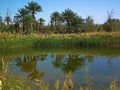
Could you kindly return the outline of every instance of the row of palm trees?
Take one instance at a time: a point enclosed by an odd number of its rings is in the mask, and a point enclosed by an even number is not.
[[[28,5],[27,5],[22,8],[18,9],[18,13],[14,16],[14,27],[16,32],[20,32],[22,26],[22,32],[27,33],[31,30],[31,31],[38,32],[44,32],[46,28],[54,33],[70,33],[74,33],[86,31],[90,31],[88,32],[95,31],[104,30],[108,31],[119,30],[120,26],[120,20],[118,19],[112,19],[112,17],[108,17],[108,20],[102,25],[98,25],[94,24],[94,20],[89,16],[85,19],[84,19],[68,8],[69,9],[66,9],[60,13],[57,11],[53,12],[50,17],[50,24],[49,24],[45,26],[44,25],[45,20],[42,18],[38,18],[40,19],[36,20],[35,14],[42,11],[42,7],[36,2],[32,1],[33,2],[28,2]],[[8,13],[5,19],[7,26],[10,26],[11,19]],[[0,17],[0,22],[2,21],[2,17]]]
[[[31,1],[33,2],[28,2],[28,5],[27,5],[22,8],[18,9],[18,14],[17,12],[15,16],[14,17],[14,25],[16,29],[16,30],[18,33],[20,29],[19,29],[22,25],[22,32],[29,32],[29,30],[33,30],[37,32],[38,30],[38,32],[42,32],[44,23],[46,21],[42,18],[38,18],[40,19],[36,20],[35,14],[37,14],[37,13],[42,11],[42,7],[36,2]],[[83,27],[84,21],[84,19],[83,19],[71,10],[69,9],[64,9],[66,10],[61,13],[60,13],[57,11],[53,12],[50,17],[50,28],[51,26],[50,30],[53,32],[61,32],[63,30],[65,32],[70,33],[74,32],[78,32],[79,29]],[[7,15],[5,19],[5,20],[7,24],[7,26],[9,26],[11,21],[11,19],[9,15]],[[93,23],[94,22],[89,22],[92,23],[91,25],[93,25]],[[90,16],[89,18],[91,18]]]
[[[64,11],[60,14],[61,13],[57,12],[56,11],[51,14],[51,23],[52,25],[50,26],[54,26],[54,28],[59,30],[60,28],[59,27],[61,24],[66,25],[66,32],[69,33],[78,32],[78,30],[81,30],[85,28],[84,25],[85,27],[85,20],[81,18],[81,17],[76,14],[78,13],[74,13],[72,10],[68,9],[64,9],[66,10]],[[94,23],[90,21],[90,23],[92,23],[91,25],[94,25],[92,24]],[[91,18],[90,15],[89,17]]]
[[[38,3],[34,2],[29,2],[28,5],[23,8],[19,9],[18,12],[14,18],[15,18],[15,22],[17,23],[22,22],[23,30],[23,32],[28,32],[28,31],[30,28],[30,26],[33,30],[38,31],[42,30],[42,28],[41,28],[43,25],[45,21],[43,18],[41,18],[36,21],[35,15],[37,12],[41,12],[42,10],[41,6]],[[71,10],[70,9],[66,9],[65,11],[60,14],[60,13],[56,11],[52,13],[50,18],[52,19],[50,20],[51,26],[51,31],[52,29],[55,33],[57,29],[60,33],[60,29],[62,29],[59,27],[63,26],[63,23],[66,23],[67,26],[66,29],[67,32],[72,33],[75,28],[80,26],[81,23],[83,23],[83,19],[80,17],[75,13]]]
[[[23,30],[23,32],[28,32],[28,30],[31,26],[34,30],[36,28],[35,24],[37,24],[36,21],[35,15],[37,12],[41,12],[42,10],[41,6],[37,3],[32,1],[33,2],[29,2],[28,5],[23,8],[19,9],[17,14],[16,15],[15,17],[14,15],[15,23],[19,23],[22,22]],[[38,20],[40,23],[41,26],[45,20],[41,18]]]

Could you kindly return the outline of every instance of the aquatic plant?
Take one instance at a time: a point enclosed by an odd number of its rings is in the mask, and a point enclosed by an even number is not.
[[[17,34],[7,33],[0,33],[0,48],[5,48],[5,47],[9,48],[22,47],[34,47],[32,46],[43,47],[43,46],[46,47],[50,46],[53,47],[82,47],[80,46],[85,47],[120,47],[120,32],[113,32],[109,33],[105,32],[94,32],[92,33],[86,33],[70,34],[37,34],[33,33],[29,34],[25,35],[27,34],[20,34],[22,33]]]

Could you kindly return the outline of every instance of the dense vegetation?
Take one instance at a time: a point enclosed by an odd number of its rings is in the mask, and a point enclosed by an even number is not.
[[[43,23],[45,23],[45,19],[44,19],[40,17],[39,18],[38,20],[36,19],[35,14],[42,11],[42,7],[36,2],[32,2],[34,1],[30,2],[25,7],[18,9],[18,11],[14,17],[14,19],[12,20],[9,14],[9,12],[7,9],[7,14],[5,18],[6,19],[2,19],[2,16],[0,16],[0,32],[4,32],[21,33],[28,33],[32,32],[41,33],[70,33],[87,32],[104,31],[110,32],[113,31],[120,31],[120,20],[115,18],[113,18],[113,11],[112,11],[108,13],[108,18],[106,22],[105,20],[105,23],[98,25],[100,24],[95,24],[93,18],[90,16],[86,17],[85,19],[75,13],[75,12],[68,8],[61,12],[56,11],[52,13],[51,12],[50,21],[47,26]],[[3,22],[4,21],[6,22]]]
[[[38,18],[40,19],[36,19],[35,14],[42,11],[42,7],[36,2],[32,1],[22,8],[18,9],[18,11],[14,17],[13,16],[13,21],[11,18],[8,11],[6,16],[4,20],[1,15],[0,18],[0,47],[2,55],[2,56],[6,56],[6,52],[2,52],[2,50],[10,48],[27,47],[63,47],[61,48],[68,47],[115,47],[120,48],[120,20],[112,17],[113,16],[113,12],[112,11],[108,13],[108,19],[102,24],[95,24],[93,18],[90,16],[86,17],[85,19],[75,13],[75,12],[68,8],[61,12],[56,11],[52,13],[51,12],[50,21],[46,26],[45,21],[45,19],[40,17]],[[1,88],[4,90],[10,89],[11,90],[28,90],[33,89],[34,84],[35,85],[40,87],[40,90],[49,90],[49,84],[45,84],[44,81],[41,81],[35,80],[28,85],[28,82],[23,79],[24,78],[17,77],[14,75],[8,75],[7,72],[9,67],[5,68],[4,64],[4,60],[2,58],[2,64],[0,74],[0,90],[1,90]],[[73,83],[71,79],[62,82],[62,90],[69,90],[73,88]],[[109,89],[107,90],[119,90],[120,88],[117,84],[115,79],[113,80],[110,85]],[[56,80],[56,81],[53,86],[55,90],[58,90],[60,87],[60,80]],[[92,87],[82,86],[80,86],[80,90],[92,90]],[[43,52],[46,49],[44,48]],[[96,51],[92,52],[95,53],[98,51],[94,52]],[[119,51],[114,51],[118,52],[119,55]]]
[[[94,32],[89,33],[85,33],[69,34],[33,34],[35,33],[27,34],[29,35],[18,33],[20,34],[4,33],[0,33],[0,48],[10,48],[27,47],[113,47],[120,48],[120,32],[113,32],[109,33],[105,32]]]
[[[119,47],[120,45],[120,20],[112,17],[113,15],[113,11],[109,12],[107,21],[103,24],[95,24],[94,21],[91,16],[89,16],[84,19],[76,13],[70,9],[66,9],[60,13],[61,12],[56,11],[51,14],[50,18],[50,22],[46,25],[44,24],[46,20],[40,17],[37,21],[35,14],[42,11],[42,7],[36,2],[32,1],[33,2],[28,2],[28,5],[27,5],[22,8],[18,9],[18,11],[14,17],[13,21],[9,15],[9,11],[7,9],[7,14],[5,18],[5,22],[3,22],[2,17],[1,15],[0,18],[0,48],[5,47],[18,47],[44,46],[64,47],[69,46],[75,46],[100,47]]]

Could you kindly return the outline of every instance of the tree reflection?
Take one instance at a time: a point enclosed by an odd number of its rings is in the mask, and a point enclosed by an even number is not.
[[[43,61],[43,57],[42,60],[41,57],[37,56],[20,56],[22,57],[17,57],[15,61],[17,66],[21,68],[21,71],[28,73],[31,73],[27,76],[31,79],[38,79],[42,77],[43,77],[44,73],[43,75],[43,72],[39,72],[36,67],[37,65],[37,60],[41,60]]]
[[[86,64],[86,62],[91,63],[95,62],[94,61],[94,58],[91,56],[78,55],[80,54],[76,55],[68,54],[70,55],[59,54],[55,54],[57,55],[51,55],[51,58],[55,59],[54,58],[56,59],[52,61],[52,66],[53,64],[54,68],[58,68],[62,70],[64,74],[65,73],[67,76],[69,73],[70,71],[72,75],[72,73],[73,73],[80,68]],[[40,78],[42,77],[44,73],[43,72],[39,72],[36,67],[37,67],[38,60],[43,61],[47,59],[45,58],[49,55],[47,54],[42,54],[44,55],[34,56],[23,56],[16,58],[16,60],[15,61],[17,66],[20,67],[21,71],[28,73],[29,73],[28,77],[32,79]]]
[[[82,56],[84,57],[79,57],[79,55],[66,55],[62,56],[56,55],[56,60],[52,61],[53,66],[57,68],[59,68],[67,75],[70,71],[72,73],[82,67],[85,63],[86,57]]]
[[[58,55],[57,53],[56,58],[53,62],[52,60],[52,63],[55,68],[59,68],[61,65],[62,60],[64,57],[64,55]]]

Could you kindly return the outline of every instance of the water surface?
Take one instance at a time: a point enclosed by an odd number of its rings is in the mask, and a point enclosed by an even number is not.
[[[42,80],[49,84],[51,87],[51,89],[53,88],[52,86],[54,86],[54,82],[58,79],[62,82],[66,79],[71,78],[74,84],[74,90],[76,89],[77,90],[80,86],[85,86],[86,84],[86,80],[89,80],[89,82],[95,90],[97,87],[97,90],[105,90],[105,89],[110,87],[110,84],[116,77],[118,85],[120,82],[120,69],[119,71],[120,65],[120,50],[118,49],[100,49],[90,48],[92,49],[86,48],[88,49],[83,48],[79,49],[81,48],[51,48],[53,49],[45,48],[39,48],[41,49],[31,48],[32,49],[25,48],[27,49],[7,50],[5,49],[0,51],[0,58],[3,59],[4,59],[5,63],[9,62],[12,63],[10,67],[9,74],[13,73],[18,76],[25,78],[27,80],[32,80],[37,79]]]

